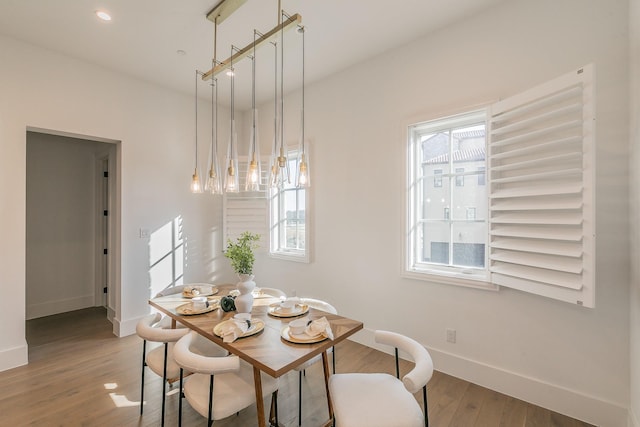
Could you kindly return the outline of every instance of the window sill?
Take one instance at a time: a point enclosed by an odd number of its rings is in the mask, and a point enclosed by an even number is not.
[[[468,274],[456,272],[443,272],[427,271],[407,270],[405,269],[402,274],[402,277],[430,282],[440,284],[452,285],[484,290],[495,291],[499,291],[499,286],[492,283],[483,275],[477,275],[471,276]]]
[[[297,254],[289,252],[270,252],[269,255],[271,258],[297,262],[304,263],[310,263],[308,254]]]

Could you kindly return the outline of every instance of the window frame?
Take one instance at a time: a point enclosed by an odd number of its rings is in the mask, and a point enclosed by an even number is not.
[[[404,127],[405,137],[403,141],[407,155],[404,159],[405,178],[404,205],[407,211],[403,219],[403,260],[402,277],[410,278],[439,283],[451,284],[466,287],[477,288],[496,291],[499,287],[489,282],[488,251],[488,208],[485,216],[487,223],[484,235],[485,239],[485,268],[478,268],[446,266],[414,262],[416,255],[415,250],[412,244],[415,240],[412,228],[417,210],[416,201],[412,194],[415,189],[415,178],[419,168],[416,159],[417,151],[416,146],[417,142],[413,137],[415,126],[441,120],[442,125],[431,130],[446,129],[479,122],[477,117],[482,116],[481,121],[484,121],[486,130],[488,123],[488,109],[486,105],[469,108],[463,112],[457,111],[431,117],[421,117],[411,122],[407,121]],[[456,186],[456,174],[451,172],[442,175],[448,177],[451,186]],[[407,146],[409,140],[411,147]]]
[[[273,258],[305,263],[310,263],[310,196],[310,188],[295,188],[295,174],[297,163],[297,150],[288,150],[287,154],[290,165],[291,186],[283,189],[275,188],[270,188],[268,192],[269,208],[269,256]],[[286,239],[286,225],[285,194],[295,192],[296,202],[296,212],[300,212],[299,197],[300,192],[304,192],[304,233],[305,245],[304,249],[299,249],[283,248],[280,244],[281,240]]]

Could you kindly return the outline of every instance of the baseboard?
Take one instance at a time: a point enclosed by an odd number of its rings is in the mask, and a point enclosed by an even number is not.
[[[113,333],[119,337],[123,337],[137,333],[136,332],[136,326],[139,320],[145,316],[140,316],[140,317],[123,321],[115,316],[112,321],[113,327]]]
[[[635,413],[632,408],[628,410],[630,411],[629,412],[628,427],[640,427],[640,424],[638,416]]]
[[[0,351],[0,372],[24,365],[28,364],[28,347],[25,341],[24,345]]]
[[[93,294],[71,298],[63,299],[36,304],[28,304],[26,308],[26,319],[29,320],[47,316],[81,309],[95,306],[94,296]]]
[[[553,384],[469,359],[440,350],[425,346],[430,352],[436,370],[507,395],[517,398],[548,409],[598,426],[617,427],[627,426],[631,415],[628,409],[618,404]],[[388,347],[376,345],[373,331],[364,329],[352,337],[353,341],[388,353],[392,351]],[[632,427],[639,427],[637,421]]]

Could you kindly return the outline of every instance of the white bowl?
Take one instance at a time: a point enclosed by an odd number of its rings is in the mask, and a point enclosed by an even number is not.
[[[307,318],[299,318],[301,319],[296,319],[289,322],[289,329],[290,333],[295,335],[299,335],[304,333],[306,328],[309,321],[309,319]]]

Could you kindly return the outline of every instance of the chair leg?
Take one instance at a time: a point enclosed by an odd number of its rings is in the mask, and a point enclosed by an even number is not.
[[[272,394],[270,409],[269,422],[270,426],[275,427],[279,427],[278,412],[277,400],[278,394],[278,390],[275,390]]]
[[[164,357],[163,370],[162,393],[162,405],[161,426],[164,427],[165,410],[166,396],[166,391],[167,369],[168,347],[168,343],[164,343]]]
[[[337,373],[336,372],[336,352],[335,347],[336,346],[332,347],[332,356],[333,374]]]
[[[184,396],[183,391],[183,368],[180,368],[179,389],[179,398],[178,419],[178,426],[181,427],[182,423],[182,400]]]
[[[398,349],[396,346],[395,351],[395,358],[396,372],[396,376],[399,380],[400,377],[399,362],[399,356]]]
[[[213,423],[212,415],[213,405],[213,401],[214,381],[214,375],[210,375],[210,383],[209,398],[208,419],[208,427],[210,427]]]
[[[302,406],[301,408],[302,402],[302,376],[303,372],[299,370],[299,392],[298,401],[299,405],[298,418],[298,425],[301,426],[302,410]]]
[[[141,379],[141,387],[140,408],[140,415],[144,414],[143,413],[144,405],[144,378],[146,362],[145,363],[146,353],[146,340],[143,340],[142,362]]]
[[[423,386],[423,397],[424,409],[425,423],[425,427],[429,427],[428,414],[427,395],[427,390],[426,386],[427,385]]]

